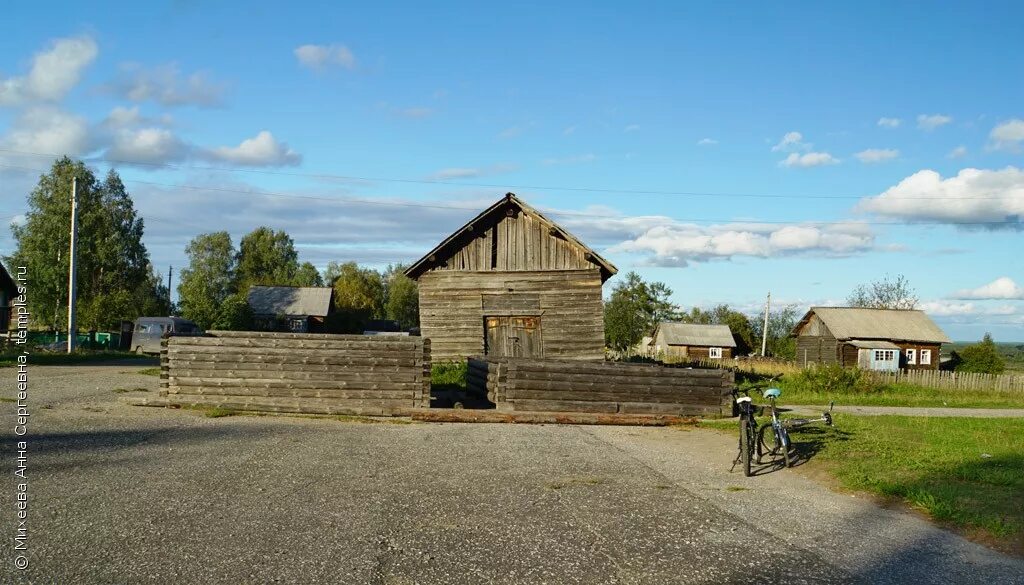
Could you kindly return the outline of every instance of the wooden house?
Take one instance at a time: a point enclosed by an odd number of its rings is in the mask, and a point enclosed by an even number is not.
[[[598,360],[604,357],[602,284],[618,270],[600,255],[510,192],[456,231],[406,270],[406,275],[418,281],[421,335],[430,339],[434,360],[456,359],[472,355],[561,358]]]
[[[886,371],[925,369],[930,370],[939,369],[941,344],[952,341],[923,311],[838,307],[812,307],[791,332],[797,342],[797,361],[803,364],[819,363]]]
[[[706,359],[731,359],[737,345],[730,329],[725,325],[699,324],[672,322],[661,322],[655,328],[650,345],[653,356],[669,358]]]
[[[254,286],[248,290],[247,300],[253,312],[255,329],[266,331],[288,331],[297,333],[324,332],[325,319],[333,310],[333,289],[329,287]]]
[[[5,267],[0,262],[0,335],[5,335],[15,329],[13,306],[14,299],[18,296],[16,283]]]

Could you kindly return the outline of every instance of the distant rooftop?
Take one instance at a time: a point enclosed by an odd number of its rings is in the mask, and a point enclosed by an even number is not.
[[[812,307],[794,329],[794,335],[798,332],[813,314],[817,315],[836,339],[843,340],[857,339],[862,340],[877,339],[937,343],[951,343],[950,339],[923,311],[850,307]]]
[[[328,287],[251,286],[248,293],[248,302],[255,315],[318,316],[325,316],[329,313],[333,289]]]
[[[730,328],[725,325],[713,325],[672,322],[662,322],[657,325],[658,330],[662,331],[665,342],[670,345],[729,347],[737,347]]]

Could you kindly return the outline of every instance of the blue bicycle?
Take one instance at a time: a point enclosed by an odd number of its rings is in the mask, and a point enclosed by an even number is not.
[[[747,390],[737,390],[735,399],[739,416],[740,429],[739,452],[733,463],[733,469],[738,464],[742,464],[745,476],[752,476],[752,463],[762,464],[765,456],[770,456],[774,459],[782,458],[786,467],[792,466],[796,456],[795,450],[789,436],[789,430],[820,422],[832,427],[833,421],[831,413],[834,403],[830,403],[829,410],[822,413],[821,417],[813,419],[797,418],[780,419],[776,402],[782,392],[777,388],[769,388],[763,392],[763,397],[767,400],[772,419],[759,427],[756,421],[756,414],[763,411],[764,407],[755,406]]]

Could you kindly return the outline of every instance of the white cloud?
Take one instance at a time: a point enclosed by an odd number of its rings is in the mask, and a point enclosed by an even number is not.
[[[990,140],[989,147],[993,149],[1002,149],[1016,152],[1020,150],[1021,144],[1024,140],[1024,120],[1018,119],[1011,119],[998,125],[992,129],[989,136]]]
[[[586,224],[598,224],[588,229],[600,229],[611,235],[615,228],[635,234],[610,248],[611,252],[647,254],[651,264],[665,266],[685,266],[690,262],[698,262],[737,257],[751,257],[764,258],[806,254],[830,256],[845,256],[865,252],[875,248],[874,235],[866,224],[855,222],[826,225],[802,224],[776,225],[772,224],[742,223],[705,226],[682,223],[664,217],[637,217],[612,220],[567,219],[565,223],[575,225],[582,233],[588,231]]]
[[[878,163],[894,159],[899,156],[899,150],[895,149],[867,149],[857,153],[854,156],[864,163]]]
[[[291,166],[301,164],[301,155],[289,148],[287,144],[277,141],[270,132],[264,130],[259,132],[255,137],[244,140],[236,147],[219,147],[205,152],[208,159],[246,166]]]
[[[350,70],[355,68],[357,63],[354,55],[348,47],[336,44],[324,45],[307,44],[297,47],[293,52],[301,66],[317,70],[325,69],[330,66],[339,66]]]
[[[596,155],[589,153],[585,154],[562,157],[552,157],[546,158],[541,161],[543,165],[550,166],[571,164],[588,163],[597,159]]]
[[[409,107],[407,108],[399,108],[392,111],[399,116],[410,118],[417,119],[428,117],[434,113],[433,109],[425,107]]]
[[[0,143],[5,149],[24,152],[45,154],[79,156],[92,150],[88,122],[82,117],[47,106],[31,107],[22,112],[14,120],[8,133],[0,139]]]
[[[992,306],[982,305],[971,302],[962,302],[942,300],[922,302],[918,308],[928,314],[937,317],[960,317],[999,316],[1003,317],[1016,315],[1019,310],[1011,305]]]
[[[838,164],[840,161],[827,152],[809,152],[804,154],[794,153],[790,153],[787,158],[779,162],[779,166],[790,167],[805,168],[828,165]]]
[[[968,151],[967,146],[961,145],[951,150],[947,155],[947,158],[954,159],[961,158],[967,155]]]
[[[898,127],[902,124],[902,120],[900,118],[896,118],[882,117],[877,121],[877,125],[881,127],[892,128]]]
[[[940,114],[932,114],[930,115],[922,114],[917,116],[918,129],[921,129],[930,131],[952,122],[953,118],[949,116]]]
[[[142,128],[125,128],[117,131],[110,146],[105,152],[105,156],[110,160],[117,161],[158,164],[182,160],[188,156],[190,147],[168,129],[151,127]]]
[[[428,175],[426,179],[440,181],[456,179],[477,178],[514,171],[518,168],[516,165],[502,164],[497,164],[485,167],[457,167],[445,168]]]
[[[960,290],[950,295],[951,298],[958,299],[993,300],[1024,300],[1024,287],[1017,285],[1010,277],[1001,277],[989,283],[973,289],[966,289]]]
[[[956,176],[945,179],[936,171],[922,170],[904,179],[878,196],[864,198],[858,205],[859,209],[880,215],[914,221],[929,221],[956,224],[1006,222],[987,226],[991,229],[1024,229],[1024,172],[1011,166],[1001,170],[963,169]]]
[[[92,39],[86,36],[56,39],[47,50],[37,53],[33,58],[31,67],[27,75],[0,80],[0,105],[18,105],[44,101],[59,101],[80,81],[84,69],[93,62],[98,54],[98,47]]]
[[[640,129],[640,126],[636,124],[630,124],[626,126],[625,125],[624,132],[628,133],[633,132],[634,132]]]
[[[782,138],[779,143],[772,147],[772,152],[797,150],[802,149],[809,148],[812,145],[803,143],[803,136],[800,132],[792,131],[785,134]]]
[[[697,145],[705,146],[708,145],[717,145],[718,141],[714,139],[705,137],[707,138],[703,138],[697,142]]]
[[[214,107],[221,104],[226,90],[225,84],[211,80],[205,72],[195,72],[187,76],[182,77],[177,64],[173,63],[147,68],[135,63],[126,63],[121,66],[121,70],[117,79],[108,85],[108,90],[125,99],[135,102],[153,101],[167,107],[191,105],[203,107]]]

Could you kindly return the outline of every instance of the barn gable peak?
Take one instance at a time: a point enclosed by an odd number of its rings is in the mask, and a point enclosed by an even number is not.
[[[410,266],[404,273],[411,278],[417,279],[426,272],[436,269],[479,270],[545,270],[599,268],[603,282],[618,272],[616,267],[563,228],[512,193],[507,194],[450,235],[437,246]],[[522,218],[521,224],[515,224]]]

